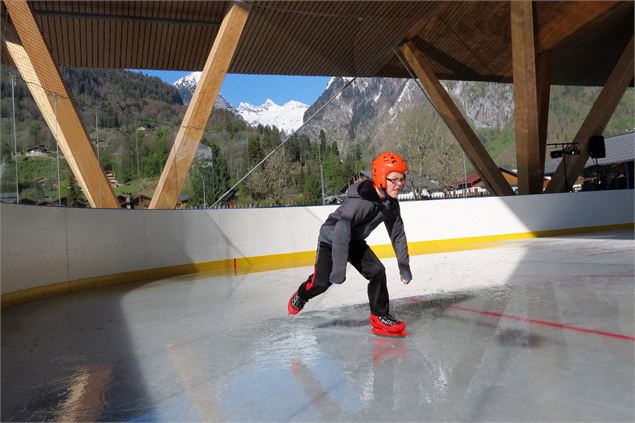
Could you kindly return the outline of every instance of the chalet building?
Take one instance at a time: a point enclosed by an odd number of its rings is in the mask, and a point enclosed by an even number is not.
[[[105,174],[110,183],[113,187],[117,187],[118,185],[118,183],[116,179],[115,174],[113,171],[106,171]]]
[[[339,194],[345,194],[349,187],[355,183],[363,180],[370,179],[372,178],[372,174],[370,170],[364,170],[356,172],[353,176],[352,175],[346,183],[340,190]]]
[[[38,145],[36,146],[30,147],[25,150],[20,154],[26,157],[44,157],[48,155],[49,154],[49,150],[46,146],[42,145]]]
[[[470,197],[475,196],[483,196],[490,195],[484,183],[480,177],[476,172],[470,172],[463,178],[455,180],[453,184],[457,188],[450,194],[454,196],[466,196]],[[516,171],[507,169],[503,167],[499,167],[499,171],[515,192],[518,190],[518,177]],[[545,189],[549,182],[550,178],[544,177],[543,180],[543,189]]]

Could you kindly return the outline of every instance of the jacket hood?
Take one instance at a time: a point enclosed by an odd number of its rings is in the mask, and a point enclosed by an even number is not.
[[[381,201],[374,187],[372,180],[368,179],[367,180],[361,181],[354,184],[349,187],[346,193],[348,198],[359,198],[373,202],[380,203]]]

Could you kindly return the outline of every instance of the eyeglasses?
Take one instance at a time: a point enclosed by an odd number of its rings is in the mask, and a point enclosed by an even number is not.
[[[402,178],[386,178],[388,182],[389,180],[393,185],[397,185],[398,183],[405,184],[406,177],[405,176]]]

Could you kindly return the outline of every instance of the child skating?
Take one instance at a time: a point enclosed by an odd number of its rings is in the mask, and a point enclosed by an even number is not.
[[[372,180],[365,180],[351,185],[347,191],[345,200],[327,219],[320,229],[314,272],[292,295],[288,303],[288,312],[294,315],[299,313],[310,299],[325,292],[333,284],[340,284],[345,281],[347,262],[351,263],[368,281],[368,293],[370,309],[370,324],[374,334],[388,336],[406,336],[405,324],[389,313],[389,297],[384,266],[366,243],[365,240],[380,223],[384,222],[397,258],[401,281],[407,285],[412,279],[409,263],[408,248],[397,196],[404,186],[408,166],[405,160],[396,153],[383,152],[372,161]]]

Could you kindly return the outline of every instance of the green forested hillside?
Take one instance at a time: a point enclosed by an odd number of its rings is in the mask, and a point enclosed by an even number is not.
[[[595,87],[585,87],[553,86],[551,89],[549,118],[548,123],[548,143],[563,143],[572,141],[602,88]],[[486,128],[477,130],[487,149],[499,165],[515,169],[515,131],[513,117],[501,128]],[[605,137],[621,134],[635,129],[635,92],[634,88],[628,88],[603,132]]]
[[[322,168],[325,195],[334,195],[355,172],[369,167],[370,158],[381,148],[396,149],[409,157],[414,173],[436,179],[449,188],[449,183],[464,170],[463,154],[438,116],[429,109],[402,112],[381,136],[385,144],[365,144],[362,139],[344,147],[347,154],[341,154],[337,142],[319,129],[312,139],[305,135],[294,137],[247,178],[231,196],[235,204],[285,204],[316,203],[321,201],[320,163]],[[185,112],[185,107],[176,89],[157,78],[121,70],[73,70],[63,70],[63,76],[104,170],[113,173],[118,183],[116,192],[151,196]],[[63,157],[58,163],[54,139],[32,99],[25,82],[16,77],[15,87],[11,83],[11,72],[3,70],[0,85],[0,155],[2,159],[1,192],[15,192],[15,169],[17,164],[20,195],[37,201],[58,199],[58,172],[61,195],[65,196],[76,188]],[[210,205],[279,145],[283,138],[278,128],[248,126],[240,117],[226,109],[215,109],[205,131],[199,152],[192,167],[184,193],[190,196],[190,205]],[[572,139],[599,92],[598,88],[552,87],[549,123],[549,142],[566,142]],[[498,164],[511,168],[515,167],[514,123],[511,119],[500,127],[477,129],[480,139]],[[635,93],[629,89],[605,131],[605,135],[622,133],[635,127]],[[22,154],[26,149],[38,145],[48,148],[49,153],[40,157],[28,157]]]
[[[114,174],[118,184],[115,190],[118,194],[128,192],[151,197],[186,110],[177,91],[160,80],[137,73],[117,70],[63,70],[63,76],[104,170]],[[0,87],[0,154],[3,158],[1,192],[15,192],[15,168],[17,162],[20,196],[37,201],[58,199],[56,143],[31,97],[25,82],[16,77],[16,84],[12,88],[10,72],[3,72]],[[319,163],[323,162],[325,189],[327,193],[337,192],[354,170],[363,167],[352,154],[348,159],[341,158],[336,146],[328,145],[325,137],[311,141],[307,137],[299,136],[293,138],[239,186],[234,196],[234,204],[282,204],[319,202],[321,198]],[[191,205],[209,205],[281,143],[282,136],[278,128],[251,127],[229,110],[215,109],[205,131],[199,152],[191,170],[184,194],[189,195]],[[74,186],[69,169],[62,156],[60,162],[61,195],[65,196]],[[50,152],[42,157],[28,157],[22,154],[27,149],[40,144]]]

